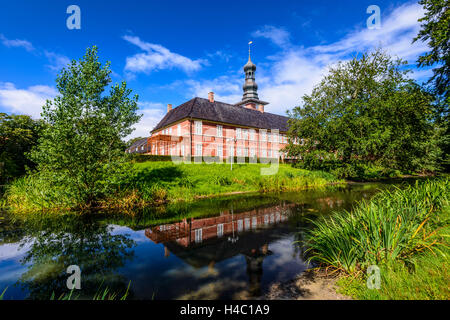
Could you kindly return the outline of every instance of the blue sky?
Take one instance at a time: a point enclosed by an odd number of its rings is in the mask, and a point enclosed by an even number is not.
[[[308,94],[326,72],[329,66],[380,45],[391,53],[409,61],[413,65],[419,55],[428,50],[425,43],[410,44],[420,27],[417,19],[423,15],[422,8],[414,1],[349,0],[337,1],[323,0],[259,1],[152,1],[134,0],[84,1],[80,0],[28,1],[1,1],[0,8],[0,112],[32,115],[37,118],[46,99],[56,96],[55,78],[59,70],[71,59],[80,59],[88,46],[97,45],[102,61],[111,60],[113,82],[127,81],[130,88],[140,96],[140,111],[144,116],[132,136],[145,136],[164,115],[167,102],[176,106],[196,96],[206,97],[209,91],[216,92],[216,100],[232,103],[238,102],[242,95],[243,73],[242,68],[247,59],[248,41],[253,41],[252,60],[257,66],[256,78],[261,99],[270,102],[265,111],[281,114],[301,103],[301,96]],[[70,30],[66,27],[67,7],[74,4],[81,8],[81,30]],[[381,29],[367,29],[366,20],[371,15],[365,12],[369,5],[378,5],[381,10]],[[431,70],[417,70],[411,76],[421,83],[430,76]]]

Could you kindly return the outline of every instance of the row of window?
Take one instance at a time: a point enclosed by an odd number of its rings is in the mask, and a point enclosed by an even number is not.
[[[244,230],[249,230],[250,228],[255,229],[257,226],[257,217],[252,217],[251,220],[248,218],[237,220],[237,231],[240,232]],[[281,221],[286,221],[287,217],[278,213],[267,214],[263,216],[264,225],[267,225],[280,222]],[[201,243],[203,239],[203,235],[202,228],[198,228],[200,229],[195,229],[195,243]],[[224,234],[224,223],[220,224],[217,224],[217,235],[220,239]]]
[[[255,157],[256,155],[256,149],[254,148],[246,148],[236,147],[236,156],[241,157]],[[267,157],[271,158],[272,157],[278,157],[278,152],[279,151],[270,149],[266,150],[267,149],[261,149],[260,152],[260,157],[264,157],[263,158]],[[202,156],[203,154],[203,145],[201,144],[196,144],[195,147],[195,156]],[[223,157],[223,146],[219,145],[218,145],[216,150],[217,152],[217,156],[219,157]],[[229,147],[228,151],[228,155],[230,156],[234,156],[234,149],[233,147]],[[183,149],[182,155],[184,155],[184,151]]]
[[[283,134],[274,133],[268,132],[264,129],[261,129],[260,132],[262,141],[277,142],[283,143],[287,143],[287,136]],[[235,128],[235,136],[237,139],[252,140],[256,140],[256,129],[249,129]],[[195,121],[195,134],[199,135],[203,135],[202,121]],[[216,137],[223,137],[223,125],[216,125]]]
[[[282,134],[275,133],[269,132],[264,129],[260,129],[261,141],[275,142],[282,143],[288,143],[288,139],[286,135]],[[249,129],[235,128],[235,136],[237,139],[250,140],[256,140],[256,129]],[[195,121],[195,134],[199,135],[203,135],[202,121]],[[223,125],[216,125],[216,137],[223,137]],[[161,130],[163,134],[168,135],[172,135],[172,127]],[[181,124],[177,124],[177,136],[181,136]]]

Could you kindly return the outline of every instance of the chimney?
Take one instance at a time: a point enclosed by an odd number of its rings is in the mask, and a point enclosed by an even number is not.
[[[213,103],[214,101],[214,92],[209,92],[208,94],[208,98],[209,102]]]
[[[172,104],[167,104],[167,113],[169,113],[172,109]]]
[[[258,104],[258,110],[263,113],[264,113],[264,105],[260,104],[259,106]]]

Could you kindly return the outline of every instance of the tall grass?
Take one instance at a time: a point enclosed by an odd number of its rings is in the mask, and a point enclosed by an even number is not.
[[[280,164],[276,174],[268,176],[261,175],[261,168],[269,166],[262,164],[234,164],[232,171],[229,164],[182,164],[176,165],[169,162],[148,162],[136,164],[136,175],[130,179],[128,185],[139,191],[145,200],[176,201],[189,201],[200,197],[238,192],[263,192],[296,191],[311,187],[322,186],[338,181],[333,175],[320,171],[313,172],[306,170],[294,168],[289,165]]]
[[[261,169],[270,165],[262,164],[234,164],[232,171],[229,164],[181,164],[177,165],[171,162],[145,162],[134,164],[134,168],[120,184],[115,192],[106,194],[95,203],[97,208],[129,210],[138,207],[160,203],[185,201],[189,202],[199,198],[229,194],[239,192],[264,192],[297,191],[312,187],[322,186],[338,181],[333,175],[318,171],[313,172],[306,170],[294,168],[289,165],[280,164],[276,174],[269,176],[261,176]],[[25,212],[42,210],[83,209],[82,200],[76,199],[62,186],[52,185],[41,176],[36,174],[21,178],[13,182],[6,190],[4,205],[18,212]]]
[[[4,296],[6,292],[7,288],[6,287],[0,295],[0,300],[3,300],[4,298]]]
[[[414,254],[425,251],[440,251],[438,244],[442,244],[436,234],[439,228],[448,224],[448,214],[442,214],[449,211],[441,209],[448,207],[449,179],[421,182],[416,182],[415,186],[410,186],[403,189],[397,187],[392,191],[385,190],[377,194],[372,200],[360,202],[351,212],[345,211],[335,213],[332,217],[326,218],[312,222],[313,226],[306,234],[307,254],[310,260],[325,266],[351,273],[363,270],[372,264],[384,264],[388,265],[399,260],[405,261],[411,258]]]

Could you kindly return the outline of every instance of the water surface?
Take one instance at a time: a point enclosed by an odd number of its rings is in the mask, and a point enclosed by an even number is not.
[[[130,283],[130,299],[233,299],[258,298],[266,293],[272,283],[289,280],[310,267],[305,261],[301,244],[303,232],[310,227],[310,221],[340,209],[351,209],[357,200],[368,199],[380,189],[386,188],[388,184],[357,184],[344,187],[335,187],[291,193],[238,196],[204,200],[191,204],[181,204],[147,210],[128,217],[122,214],[64,215],[57,217],[37,217],[17,222],[5,213],[0,214],[0,293],[8,286],[5,299],[49,299],[53,293],[57,296],[68,292],[66,282],[68,275],[65,271],[69,265],[78,265],[81,269],[82,290],[76,292],[82,298],[88,298],[103,288],[108,287],[112,292],[123,293]]]

